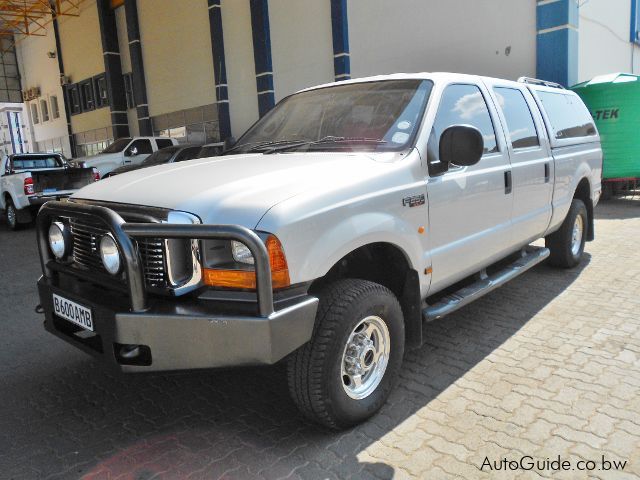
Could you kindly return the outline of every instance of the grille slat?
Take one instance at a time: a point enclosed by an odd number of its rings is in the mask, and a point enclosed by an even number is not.
[[[97,270],[103,273],[106,272],[100,258],[99,243],[102,236],[109,231],[100,225],[75,218],[70,218],[70,225],[73,238],[73,259],[76,264],[90,270]],[[144,238],[137,241],[137,246],[142,260],[145,282],[149,286],[157,288],[167,288],[166,259],[163,239]]]

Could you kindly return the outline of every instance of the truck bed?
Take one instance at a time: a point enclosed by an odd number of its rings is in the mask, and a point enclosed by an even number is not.
[[[31,173],[34,183],[34,192],[37,194],[58,191],[66,191],[79,189],[93,182],[93,172],[91,168],[67,168],[63,169],[32,170]]]

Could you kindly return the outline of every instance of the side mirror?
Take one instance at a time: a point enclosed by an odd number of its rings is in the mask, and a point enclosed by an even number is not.
[[[225,152],[235,146],[237,142],[236,138],[232,136],[225,138],[223,148],[223,152]]]
[[[484,141],[481,133],[477,128],[467,125],[454,125],[446,129],[441,135],[439,145],[439,158],[444,170],[448,169],[449,165],[466,166],[472,166],[479,162],[484,152]]]
[[[136,147],[131,147],[128,151],[128,156],[136,156],[138,153],[138,151]]]

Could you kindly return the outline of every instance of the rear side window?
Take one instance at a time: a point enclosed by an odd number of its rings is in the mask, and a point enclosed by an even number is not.
[[[174,145],[172,141],[168,139],[156,139],[156,143],[159,150],[160,149],[172,146]]]
[[[202,148],[198,154],[198,158],[202,158],[218,156],[222,153],[224,147],[220,146],[208,146],[210,147],[204,146],[206,147],[202,147]]]
[[[501,87],[494,88],[500,107],[504,114],[506,121],[513,148],[518,149],[539,146],[539,141],[533,118],[528,105],[522,92],[516,89]]]
[[[181,151],[177,156],[175,160],[175,162],[179,162],[183,161],[197,158],[200,147],[189,147],[191,148],[186,148]]]
[[[596,135],[596,129],[592,118],[589,112],[582,102],[577,96],[560,93],[544,92],[538,90],[537,94],[540,99],[549,119],[553,133],[556,139],[567,139],[594,136]]]
[[[490,115],[486,102],[479,88],[474,85],[453,84],[447,87],[444,91],[434,124],[434,133],[436,142],[434,146],[436,151],[442,133],[449,127],[462,124],[476,127],[482,134],[484,141],[484,154],[498,152],[494,127]]]

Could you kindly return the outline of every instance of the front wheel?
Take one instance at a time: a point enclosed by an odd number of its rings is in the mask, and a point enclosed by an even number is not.
[[[362,422],[377,412],[385,402],[398,377],[404,352],[405,331],[401,307],[393,293],[384,286],[364,280],[346,279],[328,285],[319,293],[320,301],[312,338],[308,343],[292,354],[288,361],[288,377],[290,392],[294,401],[305,416],[327,427],[336,429],[345,428]]]
[[[572,268],[579,264],[583,253],[587,234],[588,224],[588,215],[586,207],[582,201],[578,199],[573,199],[568,213],[560,229],[545,238],[545,246],[549,248],[551,253],[549,259],[551,265],[562,268]]]

